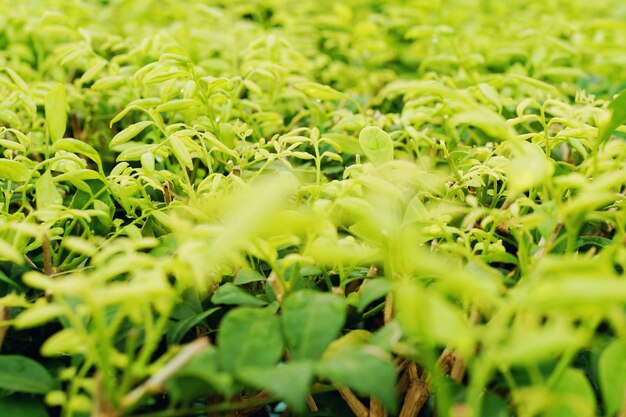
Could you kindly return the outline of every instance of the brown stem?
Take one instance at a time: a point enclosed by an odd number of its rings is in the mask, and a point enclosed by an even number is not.
[[[371,397],[370,402],[369,417],[388,417],[388,413],[386,409],[385,410],[380,400],[375,397]]]
[[[309,409],[311,412],[315,412],[319,411],[319,409],[312,395],[310,394],[308,394],[306,400],[307,405]]]
[[[369,417],[369,411],[363,404],[354,394],[350,389],[343,387],[342,388],[338,388],[338,392],[352,411],[356,417]]]

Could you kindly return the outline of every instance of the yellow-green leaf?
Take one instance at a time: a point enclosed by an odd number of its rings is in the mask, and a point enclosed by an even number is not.
[[[67,116],[66,111],[66,95],[65,88],[62,84],[58,84],[48,92],[45,97],[45,115],[50,137],[53,142],[63,137],[65,133]]]

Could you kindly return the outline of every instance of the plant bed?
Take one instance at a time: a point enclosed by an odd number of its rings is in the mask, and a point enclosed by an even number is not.
[[[0,3],[0,344],[0,417],[351,416],[551,417],[626,416],[626,217],[624,209],[626,177],[625,8],[621,1],[386,1],[215,0],[210,2],[36,0]]]

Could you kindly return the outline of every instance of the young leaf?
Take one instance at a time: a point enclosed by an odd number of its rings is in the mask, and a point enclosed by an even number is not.
[[[36,193],[36,205],[39,210],[46,208],[53,205],[60,205],[63,203],[63,199],[57,188],[49,170],[47,170],[37,179],[35,187]]]
[[[217,342],[219,361],[223,369],[232,372],[247,366],[258,367],[271,367],[281,358],[283,351],[283,342],[280,330],[280,324],[278,319],[271,311],[247,307],[241,307],[231,311],[224,317],[220,326]]]
[[[147,127],[155,123],[152,121],[142,121],[131,125],[115,135],[111,140],[109,146],[112,147],[119,145],[128,141],[136,136]]]
[[[31,176],[31,172],[26,166],[19,162],[12,160],[0,158],[0,179],[8,180],[18,182],[24,182],[29,180]]]
[[[622,408],[625,400],[624,394],[626,391],[626,343],[620,340],[616,340],[607,347],[604,350],[600,356],[599,363],[599,381],[603,399],[606,407],[607,415],[613,416]]]
[[[67,115],[66,112],[66,94],[64,84],[58,84],[48,92],[45,97],[45,115],[51,140],[54,142],[64,136],[66,128]]]
[[[316,99],[325,100],[331,100],[350,99],[350,97],[326,85],[320,84],[313,82],[303,82],[297,83],[294,87],[299,90],[304,92],[308,96]]]
[[[101,169],[102,165],[101,159],[99,153],[92,146],[85,142],[76,139],[70,138],[66,138],[58,140],[54,144],[54,150],[63,150],[69,152],[83,155],[95,162],[97,166]]]
[[[45,394],[57,387],[57,383],[43,366],[37,362],[24,356],[18,355],[0,355],[0,388],[10,392],[19,392],[37,394]]]
[[[378,127],[374,126],[370,126],[362,129],[359,135],[359,142],[363,151],[369,160],[376,165],[380,165],[393,159],[394,147],[389,134]]]
[[[600,144],[608,141],[613,131],[626,122],[626,90],[624,90],[608,105],[608,109],[610,112],[610,117],[606,120],[602,121],[599,127],[598,134],[598,140]]]
[[[340,333],[346,318],[346,308],[345,301],[335,294],[316,292],[312,290],[302,290],[289,295],[284,302],[281,322],[287,345],[293,359],[307,359],[316,360],[320,358],[327,347]]]

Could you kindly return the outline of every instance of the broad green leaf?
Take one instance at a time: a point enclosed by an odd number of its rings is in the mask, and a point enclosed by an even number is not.
[[[609,103],[608,108],[610,115],[606,120],[602,120],[599,126],[598,133],[598,140],[600,144],[607,142],[610,138],[612,133],[621,125],[626,123],[626,90],[620,93],[614,100]]]
[[[254,367],[269,367],[275,365],[283,353],[283,343],[279,320],[271,311],[247,307],[240,307],[231,311],[224,317],[220,326],[217,341],[219,362],[226,371],[232,372],[247,366]]]
[[[154,125],[154,121],[143,121],[134,123],[115,135],[111,140],[109,146],[112,147],[119,145],[128,141],[136,136],[149,126]]]
[[[19,162],[12,160],[0,158],[0,179],[1,179],[19,182],[24,182],[29,180],[31,176],[31,171],[23,164]]]
[[[565,370],[555,385],[552,390],[554,397],[551,405],[543,415],[546,417],[583,417],[596,415],[596,403],[595,394],[584,372],[578,369],[569,368]]]
[[[237,377],[246,384],[258,389],[265,390],[275,395],[289,404],[296,413],[300,414],[305,411],[306,403],[306,398],[313,380],[313,367],[311,363],[307,362],[291,362],[281,366],[268,368],[245,367],[236,372]]]
[[[600,356],[598,367],[600,387],[608,416],[613,416],[622,408],[625,402],[626,384],[626,342],[620,340],[616,340],[603,350]]]
[[[320,358],[327,347],[339,334],[346,319],[346,305],[344,300],[336,295],[328,293],[322,293],[311,290],[300,290],[288,296],[284,301],[281,319],[282,327],[291,356],[294,360],[307,359],[316,360]]]
[[[12,395],[7,397],[0,397],[0,416],[13,417],[48,417],[49,415],[44,405],[41,400],[33,398],[29,396],[22,396]]]
[[[47,170],[36,180],[36,199],[37,209],[41,210],[53,205],[61,205],[63,202],[63,198],[58,190],[49,170]]]
[[[395,387],[396,376],[395,367],[391,360],[385,353],[375,346],[366,346],[357,349],[341,351],[323,359],[316,367],[317,375],[332,382],[349,387],[358,394],[365,396],[374,396],[380,399],[383,404],[392,414],[397,409]]]
[[[67,117],[66,110],[66,94],[64,84],[58,84],[48,92],[45,97],[45,115],[51,140],[54,142],[64,136],[66,128]]]
[[[392,160],[394,152],[394,147],[389,134],[378,127],[374,126],[370,126],[362,129],[359,135],[359,142],[363,151],[369,160],[376,165],[379,165]]]
[[[27,357],[19,355],[0,355],[0,389],[12,392],[17,392],[37,394],[44,394],[56,388],[57,384],[48,371],[39,363]]]
[[[251,294],[242,288],[238,287],[231,283],[226,283],[221,286],[218,289],[212,297],[211,300],[214,304],[223,304],[249,306],[263,306],[267,304],[267,302]]]

